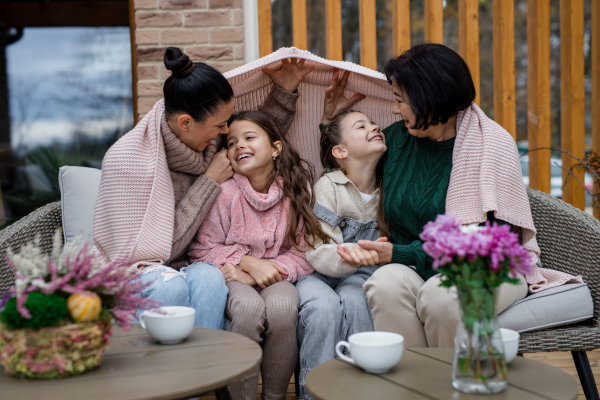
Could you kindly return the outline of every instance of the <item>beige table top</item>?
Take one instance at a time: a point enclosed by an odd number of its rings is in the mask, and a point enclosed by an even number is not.
[[[454,390],[451,383],[453,349],[405,349],[401,361],[386,374],[373,374],[367,373],[356,367],[337,359],[321,364],[309,372],[306,379],[306,385],[309,392],[316,400],[328,400],[367,399],[372,400],[407,399],[424,400],[428,399],[469,400],[523,400],[544,399],[567,400],[575,399],[578,393],[578,387],[573,378],[561,370],[543,363],[517,356],[508,366],[508,387],[504,392],[494,395],[470,395]]]
[[[228,332],[197,327],[184,342],[173,345],[162,345],[153,341],[139,325],[134,325],[131,331],[126,332],[117,327],[113,328],[113,336],[104,357],[100,368],[82,375],[58,380],[21,380],[0,373],[0,399],[88,400],[179,399],[191,397],[223,387],[245,375],[261,362],[262,351],[258,344],[242,336]]]

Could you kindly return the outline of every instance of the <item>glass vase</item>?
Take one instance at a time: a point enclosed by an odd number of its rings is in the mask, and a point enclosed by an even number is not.
[[[467,393],[491,394],[500,392],[506,389],[507,383],[507,370],[502,342],[495,313],[496,289],[463,289],[457,288],[460,307],[460,319],[457,331],[453,364],[452,384],[455,389]]]

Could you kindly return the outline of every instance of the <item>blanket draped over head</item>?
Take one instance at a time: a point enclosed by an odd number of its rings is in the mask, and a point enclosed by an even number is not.
[[[118,259],[135,266],[162,264],[169,259],[173,237],[175,200],[160,128],[160,123],[164,110],[164,101],[160,100],[135,128],[116,143],[107,153],[103,161],[103,171],[94,219],[94,238],[97,248],[110,260]],[[458,116],[456,142],[453,155],[453,165],[446,203],[447,211],[465,224],[485,222],[488,211],[493,211],[497,218],[510,223],[520,231],[523,245],[533,253],[539,254],[529,203],[521,175],[516,147],[510,136],[497,124],[489,119],[475,104]],[[382,127],[387,127],[400,119],[390,112],[394,101],[393,92],[383,74],[349,62],[325,60],[310,53],[293,48],[282,48],[276,52],[224,74],[232,86],[236,99],[234,112],[257,109],[265,100],[272,84],[270,78],[260,71],[266,66],[276,69],[281,65],[281,60],[293,57],[306,59],[305,68],[315,64],[315,69],[305,77],[299,88],[300,95],[294,122],[286,136],[290,144],[320,173],[322,168],[319,153],[319,130],[325,90],[331,84],[332,67],[352,71],[345,92],[346,98],[360,92],[368,97],[354,105],[353,109],[362,112]],[[531,288],[533,284],[539,290],[564,283],[572,277],[560,272],[534,268],[534,272],[526,278]]]

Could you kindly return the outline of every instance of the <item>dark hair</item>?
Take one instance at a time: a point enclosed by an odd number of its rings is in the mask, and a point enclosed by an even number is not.
[[[427,130],[431,125],[443,124],[469,106],[475,98],[476,94],[475,87],[468,67],[464,60],[453,50],[441,44],[426,43],[416,45],[397,57],[389,60],[384,68],[384,72],[390,84],[395,84],[401,92],[400,94],[409,97],[404,99],[411,107],[416,117],[416,121],[412,129]]]
[[[204,63],[193,63],[186,54],[176,47],[168,47],[164,53],[164,66],[173,73],[165,82],[163,88],[166,117],[179,113],[188,113],[196,122],[203,122],[210,116],[222,105],[230,102],[233,98],[233,91],[231,86],[222,74],[214,68]]]
[[[313,169],[308,162],[301,158],[283,136],[280,129],[274,119],[267,113],[260,111],[245,111],[234,115],[229,119],[229,125],[236,121],[243,120],[253,122],[263,129],[267,134],[271,144],[279,140],[282,144],[281,152],[274,162],[274,172],[270,182],[276,181],[275,177],[282,177],[284,184],[281,188],[285,196],[290,199],[290,222],[289,239],[293,246],[300,251],[307,250],[299,248],[298,241],[296,234],[301,217],[304,224],[304,237],[307,244],[312,247],[313,242],[312,237],[319,237],[324,241],[329,238],[322,230],[320,223],[312,211],[316,201],[313,189],[315,178]]]
[[[351,110],[346,110],[339,113],[330,123],[323,127],[320,140],[320,152],[321,158],[324,168],[323,174],[337,170],[347,173],[340,165],[338,161],[333,155],[333,148],[343,142],[344,138],[342,126],[343,121],[348,115],[359,111]],[[391,233],[383,212],[383,156],[379,161],[376,168],[376,184],[379,190],[379,199],[376,218],[380,231],[380,236],[383,237],[391,238]]]

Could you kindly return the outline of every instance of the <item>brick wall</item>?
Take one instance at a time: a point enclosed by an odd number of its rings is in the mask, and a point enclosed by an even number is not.
[[[156,101],[162,97],[162,88],[164,81],[171,74],[163,65],[163,57],[166,47],[173,46],[180,47],[194,62],[201,61],[211,64],[222,72],[235,68],[243,64],[243,21],[241,0],[134,0],[135,16],[135,42],[137,62],[137,105],[140,118],[152,108]]]

